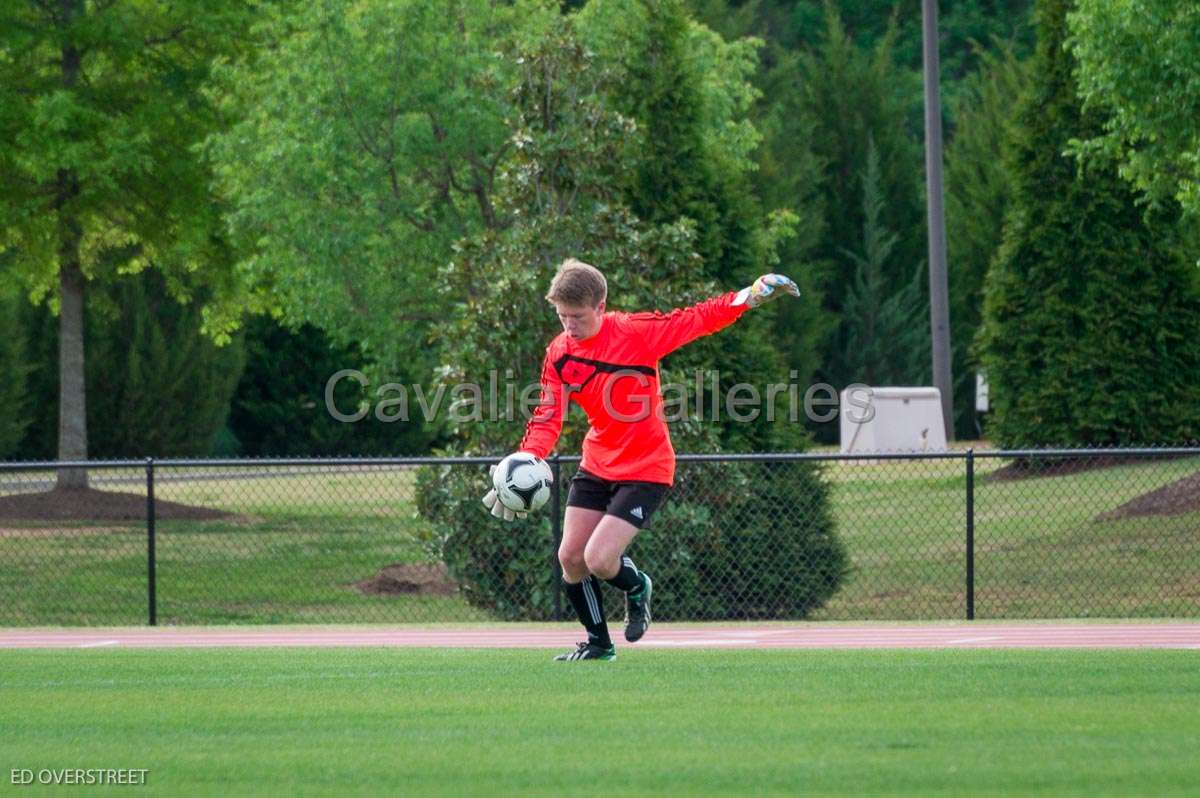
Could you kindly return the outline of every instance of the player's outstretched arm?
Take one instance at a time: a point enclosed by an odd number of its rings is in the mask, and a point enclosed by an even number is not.
[[[675,310],[666,314],[658,312],[629,314],[628,322],[656,357],[663,357],[695,339],[718,331],[731,324],[742,314],[774,297],[785,293],[798,296],[799,290],[795,283],[783,275],[769,274],[761,277],[750,286],[736,293],[732,291],[690,307]]]
[[[732,304],[736,306],[744,304],[754,308],[785,293],[799,297],[799,289],[795,282],[784,275],[772,273],[760,276],[754,283],[738,292]]]

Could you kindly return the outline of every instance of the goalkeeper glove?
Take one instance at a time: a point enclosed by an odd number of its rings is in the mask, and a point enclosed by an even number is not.
[[[488,508],[493,516],[500,518],[506,521],[511,521],[517,518],[525,518],[528,513],[514,511],[505,506],[500,500],[494,487],[485,494],[482,500],[483,504]],[[489,466],[489,478],[493,477],[496,469],[495,465]]]
[[[760,277],[750,286],[739,291],[732,304],[735,306],[743,304],[747,304],[750,308],[754,308],[781,295],[782,291],[794,296],[799,296],[799,289],[795,282],[783,275],[777,274],[767,274]]]

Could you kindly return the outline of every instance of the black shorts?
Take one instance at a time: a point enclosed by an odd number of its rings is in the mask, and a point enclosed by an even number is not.
[[[601,511],[627,521],[639,529],[644,528],[654,511],[658,508],[669,489],[668,484],[634,481],[610,481],[580,469],[571,482],[566,505]]]

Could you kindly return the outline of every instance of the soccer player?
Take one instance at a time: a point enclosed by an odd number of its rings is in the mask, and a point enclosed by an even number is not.
[[[553,279],[546,298],[554,307],[564,330],[547,346],[541,377],[541,401],[528,423],[519,450],[545,459],[557,442],[570,398],[586,412],[590,427],[582,447],[582,465],[570,485],[558,557],[562,567],[565,591],[589,638],[555,660],[612,660],[616,656],[605,618],[599,578],[625,593],[625,639],[634,643],[644,635],[650,623],[653,582],[624,552],[662,501],[674,478],[675,456],[663,416],[658,367],[660,359],[693,340],[730,325],[749,309],[784,293],[799,296],[795,282],[779,274],[766,274],[749,286],[670,313],[605,312],[607,285],[603,274],[593,266],[574,259],[565,260]],[[483,500],[494,516],[508,520],[525,515],[506,508],[491,489]]]

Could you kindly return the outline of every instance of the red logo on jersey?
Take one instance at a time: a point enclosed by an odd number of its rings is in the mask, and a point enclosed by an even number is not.
[[[595,365],[588,364],[573,360],[564,364],[561,370],[561,377],[563,381],[569,385],[581,387],[594,375],[597,369]]]

